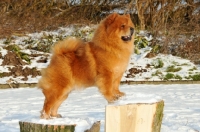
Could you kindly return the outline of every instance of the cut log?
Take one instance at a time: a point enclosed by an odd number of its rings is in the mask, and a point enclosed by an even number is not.
[[[106,111],[105,130],[106,128],[105,132],[160,132],[162,121],[163,115],[164,101],[159,101],[161,102],[158,102],[150,104],[140,104],[142,103],[137,104],[117,105],[110,105],[106,106]]]
[[[20,132],[74,132],[75,130],[76,125],[75,124],[73,125],[54,125],[44,124],[40,124],[29,122],[27,122],[19,121],[20,128]],[[100,130],[100,121],[96,122],[95,122],[89,130],[85,130],[85,132],[99,132]]]
[[[20,121],[19,123],[20,127],[20,132],[74,132],[75,130],[75,126],[77,125],[53,125],[43,124],[39,124],[28,122],[24,122]]]

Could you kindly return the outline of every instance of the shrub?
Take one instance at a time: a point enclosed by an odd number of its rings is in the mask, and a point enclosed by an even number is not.
[[[194,81],[200,81],[200,74],[197,74],[193,75],[188,76]]]
[[[143,37],[145,36],[136,36],[135,39],[134,43],[135,47],[134,50],[135,54],[140,54],[139,48],[140,49],[144,48],[148,46],[148,41]]]
[[[164,80],[169,80],[174,78],[175,76],[175,75],[171,73],[167,73],[164,78]]]

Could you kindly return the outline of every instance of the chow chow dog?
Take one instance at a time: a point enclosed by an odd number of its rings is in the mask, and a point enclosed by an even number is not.
[[[52,51],[53,51],[50,63],[47,68],[42,71],[42,76],[38,83],[38,87],[41,88],[43,93],[45,97],[44,104],[43,108],[41,112],[41,118],[48,119],[52,117],[61,117],[61,115],[57,113],[58,109],[61,104],[68,96],[71,91],[75,89],[81,89],[86,88],[92,86],[97,86],[100,92],[105,98],[108,102],[112,102],[125,95],[125,93],[119,91],[119,87],[122,76],[126,69],[131,55],[133,50],[134,35],[134,25],[131,20],[130,15],[121,15],[114,13],[108,16],[103,20],[100,23],[95,32],[91,42],[86,42],[73,38],[69,38],[65,40],[59,42],[53,47]]]

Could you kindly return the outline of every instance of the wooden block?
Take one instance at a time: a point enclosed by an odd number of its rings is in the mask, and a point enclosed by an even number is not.
[[[161,101],[156,103],[150,104],[136,104],[118,105],[119,106],[114,105],[110,105],[106,106],[106,113],[105,128],[105,132],[160,132],[161,125],[162,123],[163,111],[164,105],[164,101]]]

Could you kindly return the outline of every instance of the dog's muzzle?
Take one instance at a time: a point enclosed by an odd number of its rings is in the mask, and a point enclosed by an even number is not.
[[[134,34],[134,28],[131,27],[130,30],[130,35],[126,36],[122,36],[121,39],[124,41],[130,41],[132,38],[133,32]]]

